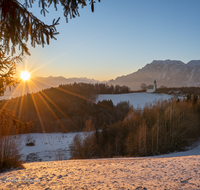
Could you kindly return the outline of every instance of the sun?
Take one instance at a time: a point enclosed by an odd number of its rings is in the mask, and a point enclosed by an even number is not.
[[[20,75],[20,78],[25,81],[29,80],[30,78],[30,73],[27,71],[22,71]]]

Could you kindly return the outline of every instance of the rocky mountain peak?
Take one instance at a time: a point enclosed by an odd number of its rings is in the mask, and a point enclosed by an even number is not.
[[[168,87],[172,87],[193,86],[200,86],[200,60],[193,60],[189,62],[186,64],[181,61],[177,60],[172,60],[166,59],[168,60],[154,60],[150,63],[147,64],[143,67],[137,71],[131,74],[125,76],[117,77],[115,80],[109,81],[109,84],[117,85],[124,85],[128,86],[132,89],[135,90],[139,90],[140,88],[141,83],[145,83],[148,85],[152,84],[155,79],[157,80],[158,87],[162,85],[164,85]]]
[[[200,66],[200,60],[192,60],[188,62],[187,65],[190,66]]]

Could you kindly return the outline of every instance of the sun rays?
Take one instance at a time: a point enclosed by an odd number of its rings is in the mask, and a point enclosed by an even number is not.
[[[30,71],[24,70],[26,71],[21,72],[20,79],[15,79],[19,81],[18,85],[15,88],[12,93],[13,95],[16,91],[20,91],[22,96],[16,100],[16,105],[13,106],[13,110],[12,111],[17,114],[19,119],[23,119],[23,108],[25,104],[24,103],[24,99],[26,95],[30,95],[34,105],[37,114],[38,122],[39,122],[43,132],[45,133],[45,126],[42,119],[41,114],[42,110],[39,108],[39,104],[38,101],[42,101],[46,106],[46,108],[50,111],[52,115],[59,124],[59,126],[64,130],[62,131],[68,132],[66,126],[64,126],[62,122],[59,118],[58,115],[63,115],[63,117],[67,119],[74,127],[75,130],[77,127],[76,125],[66,113],[55,103],[54,99],[53,99],[43,92],[39,86],[41,84],[47,88],[50,88],[51,86],[50,84],[40,81],[39,78],[30,78]],[[87,101],[93,102],[92,100],[88,99],[85,97],[80,95],[63,89],[58,87],[54,87],[58,90],[74,96],[78,97]],[[6,109],[8,102],[9,104],[9,99],[3,104],[3,109]],[[37,98],[34,97],[34,93],[35,93],[38,92],[38,94]]]
[[[18,83],[14,89],[13,88],[12,93],[10,96],[14,95],[13,97],[17,97],[14,94],[19,91],[21,92],[21,98],[17,99],[12,111],[16,114],[18,115],[18,119],[21,120],[23,119],[23,105],[27,105],[24,103],[26,98],[25,97],[26,95],[31,97],[37,114],[38,123],[40,123],[40,125],[44,133],[46,132],[45,127],[42,116],[41,111],[42,113],[42,111],[39,106],[38,99],[44,103],[48,109],[52,114],[52,118],[53,117],[57,120],[59,124],[63,129],[63,131],[67,132],[67,128],[63,124],[59,116],[60,115],[62,114],[65,119],[71,124],[72,124],[75,129],[78,128],[76,125],[68,115],[60,107],[56,105],[56,101],[43,92],[38,86],[38,84],[42,82],[34,78],[33,79],[31,75],[35,73],[39,70],[53,62],[57,60],[61,57],[65,55],[70,53],[70,52],[83,45],[88,41],[95,37],[100,33],[98,31],[98,33],[87,39],[77,44],[72,48],[55,57],[51,60],[45,63],[40,64],[37,68],[34,68],[36,61],[32,62],[32,66],[29,62],[28,64],[28,59],[25,59],[25,62],[22,64],[17,66],[17,69],[16,80]],[[91,100],[77,93],[77,94],[58,87],[56,89],[71,95],[87,101],[93,102],[95,102]],[[3,103],[2,109],[6,109],[9,99]],[[38,93],[38,98],[35,98],[33,93],[37,92],[40,91],[39,95]],[[46,88],[52,87],[50,86],[52,85],[43,83]],[[6,86],[8,87],[12,87],[12,83]],[[99,31],[102,32],[104,31]]]
[[[24,81],[26,81],[30,79],[30,73],[27,71],[22,71],[20,75],[20,78]]]

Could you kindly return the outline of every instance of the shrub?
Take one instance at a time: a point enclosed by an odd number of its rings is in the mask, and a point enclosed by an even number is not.
[[[56,150],[55,155],[55,159],[58,160],[63,160],[64,154],[61,148],[60,148]]]
[[[73,137],[73,141],[70,145],[70,148],[71,158],[75,159],[78,158],[84,158],[83,152],[82,139],[80,135],[81,134],[76,134],[74,138]]]
[[[22,162],[21,160],[20,147],[21,141],[20,137],[12,136],[6,136],[2,138],[0,138],[0,147],[1,145],[0,152],[0,172],[4,171],[8,169],[15,168],[23,168]]]
[[[23,168],[20,151],[21,140],[21,136],[19,135],[24,129],[24,128],[28,126],[19,121],[15,119],[15,116],[9,112],[6,112],[2,110],[0,110],[0,172],[13,168]]]

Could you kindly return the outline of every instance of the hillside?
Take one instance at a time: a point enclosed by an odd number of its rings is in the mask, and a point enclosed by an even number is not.
[[[172,60],[154,60],[154,61],[146,65],[142,68],[140,69],[136,72],[129,74],[125,76],[118,77],[114,80],[109,81],[109,84],[117,85],[125,85],[129,87],[133,90],[137,90],[141,88],[140,87],[141,83],[145,83],[148,85],[152,84],[155,79],[157,80],[158,88],[162,85],[169,87],[195,86],[200,86],[200,60],[193,60],[189,62],[186,64],[180,61]]]
[[[24,164],[25,169],[14,170],[8,171],[0,174],[0,187],[3,189],[50,189],[54,190],[61,189],[144,189],[187,189],[200,190],[200,144],[184,152],[177,152],[169,154],[150,157],[111,158],[97,159],[73,160],[61,160],[64,159],[68,159],[70,155],[68,150],[71,142],[76,133],[48,133],[46,134],[32,134],[36,140],[36,145],[32,147],[25,146],[26,135],[22,135],[22,144],[23,144],[21,152],[25,157],[31,155],[36,158],[35,162]],[[43,162],[38,162],[40,158]],[[62,149],[62,153],[58,151]]]
[[[61,85],[58,87],[51,88],[43,90],[42,91],[30,94],[30,93],[20,97],[10,99],[6,101],[3,101],[5,109],[13,112],[21,119],[25,122],[33,121],[36,127],[32,129],[32,132],[57,132],[82,131],[85,126],[85,122],[91,118],[96,128],[101,128],[104,123],[111,124],[116,122],[125,117],[129,110],[129,105],[126,103],[122,103],[115,107],[110,100],[106,101],[100,102],[95,103],[95,97],[102,91],[109,90],[106,85],[99,84],[77,83],[73,83],[75,84]],[[129,90],[124,87],[118,87],[119,92],[125,90]]]
[[[36,141],[35,146],[29,147],[25,146],[27,134],[22,135],[22,145],[21,153],[24,154],[23,160],[27,162],[36,161],[34,162],[24,164],[24,169],[13,170],[2,173],[0,173],[0,187],[4,189],[144,189],[192,189],[196,190],[200,189],[200,167],[199,163],[200,159],[200,147],[198,142],[194,148],[184,152],[177,152],[165,155],[147,157],[136,157],[124,158],[120,157],[99,159],[71,160],[67,160],[63,161],[62,159],[68,159],[71,152],[69,152],[72,140],[77,133],[45,133],[33,134]],[[169,116],[171,115],[167,112],[159,108],[160,111],[158,123],[164,124],[162,115],[160,115],[161,112],[165,113]],[[162,130],[159,132],[163,132],[160,137],[164,138],[168,136],[166,132]],[[78,133],[81,135],[81,139],[87,137],[87,133]],[[171,119],[174,121],[174,126],[178,126],[176,117]],[[139,136],[136,132],[132,133],[126,133],[136,135],[136,141]],[[115,140],[111,140],[112,144],[116,145],[116,138]],[[146,116],[149,116],[148,109],[146,109]],[[151,95],[143,92],[143,99],[145,94],[147,96]],[[163,146],[160,138],[159,145]],[[185,138],[181,135],[184,133],[179,133],[184,140]],[[120,125],[120,129],[124,129],[124,127]],[[181,109],[175,108],[176,112]],[[147,146],[152,143],[147,142]],[[191,131],[186,130],[188,134]],[[130,120],[131,125],[133,125],[132,121]],[[154,113],[158,113],[156,109]],[[156,127],[154,131],[158,131]],[[92,133],[88,133],[89,137]],[[108,143],[105,147],[109,147]],[[130,147],[134,147],[132,143]],[[189,111],[186,106],[186,111]],[[48,161],[49,162],[42,162],[40,161]],[[166,109],[169,111],[173,109]],[[157,94],[151,94],[155,96]],[[136,102],[138,100],[134,98]],[[180,102],[176,102],[180,105]],[[128,139],[132,140],[133,138]]]
[[[140,189],[144,190],[155,189],[191,189],[196,190],[200,189],[200,164],[199,166],[200,158],[200,154],[196,155],[179,157],[159,158],[149,157],[151,158],[125,158],[103,159],[79,160],[58,161],[40,162],[28,163],[24,164],[25,169],[11,171],[0,174],[0,186],[4,189],[53,189],[120,189]]]

